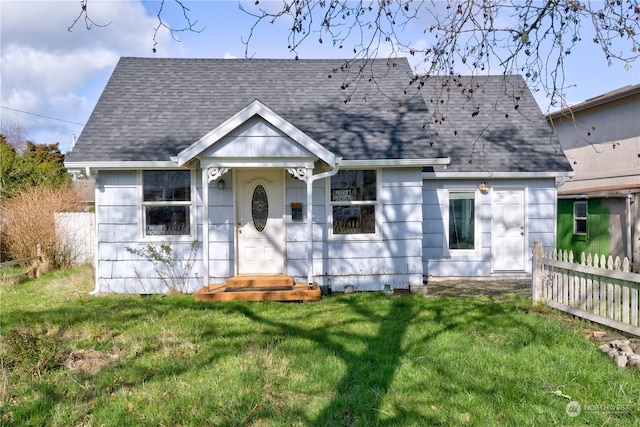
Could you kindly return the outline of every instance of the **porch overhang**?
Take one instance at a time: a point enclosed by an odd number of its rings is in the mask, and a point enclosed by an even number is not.
[[[288,137],[314,157],[325,163],[331,168],[335,168],[336,160],[335,155],[257,99],[248,105],[178,154],[176,159],[179,166],[184,165],[208,150],[232,132],[256,116],[260,118]],[[243,162],[247,162],[247,157],[229,158],[223,158],[215,157],[216,167],[225,165],[236,167]],[[292,159],[275,158],[271,159],[262,157],[259,164],[263,167],[271,161],[274,167],[279,166],[285,167],[290,166]],[[299,158],[295,164],[300,165]]]

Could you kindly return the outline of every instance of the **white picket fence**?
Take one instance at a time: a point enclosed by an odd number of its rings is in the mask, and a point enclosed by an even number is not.
[[[635,335],[640,336],[639,313],[639,292],[640,274],[629,272],[629,262],[627,258],[597,256],[581,254],[579,262],[575,260],[572,252],[560,251],[554,248],[542,248],[540,242],[534,242],[532,291],[534,303],[543,302],[552,307],[600,324]]]

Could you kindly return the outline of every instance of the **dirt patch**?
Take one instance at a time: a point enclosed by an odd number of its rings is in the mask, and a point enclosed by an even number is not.
[[[81,372],[89,374],[94,374],[98,372],[102,369],[108,366],[117,359],[117,354],[113,352],[103,352],[92,349],[78,349],[71,352],[64,364],[65,368],[73,372]]]
[[[484,296],[490,297],[503,296],[512,296],[531,297],[531,279],[512,279],[508,280],[484,280],[480,281],[468,280],[445,280],[429,281],[425,283],[427,288],[426,297],[451,297],[466,298]]]

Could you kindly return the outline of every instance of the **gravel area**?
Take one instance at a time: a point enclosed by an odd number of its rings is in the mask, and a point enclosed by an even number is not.
[[[427,288],[426,293],[426,297],[457,297],[464,298],[482,296],[492,297],[509,295],[527,297],[531,297],[531,278],[525,278],[523,279],[495,280],[442,280],[428,281],[425,283]]]

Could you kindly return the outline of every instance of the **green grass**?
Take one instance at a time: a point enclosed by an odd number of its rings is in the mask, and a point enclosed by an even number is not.
[[[316,303],[197,303],[188,295],[156,296],[87,296],[93,286],[91,269],[56,272],[43,278],[0,289],[2,344],[1,425],[105,425],[328,426],[593,425],[637,425],[640,421],[640,371],[618,369],[582,335],[584,325],[521,298],[427,298],[417,295],[389,297],[379,293],[333,296]],[[571,418],[566,411],[568,400],[560,392],[583,407],[579,415]]]

